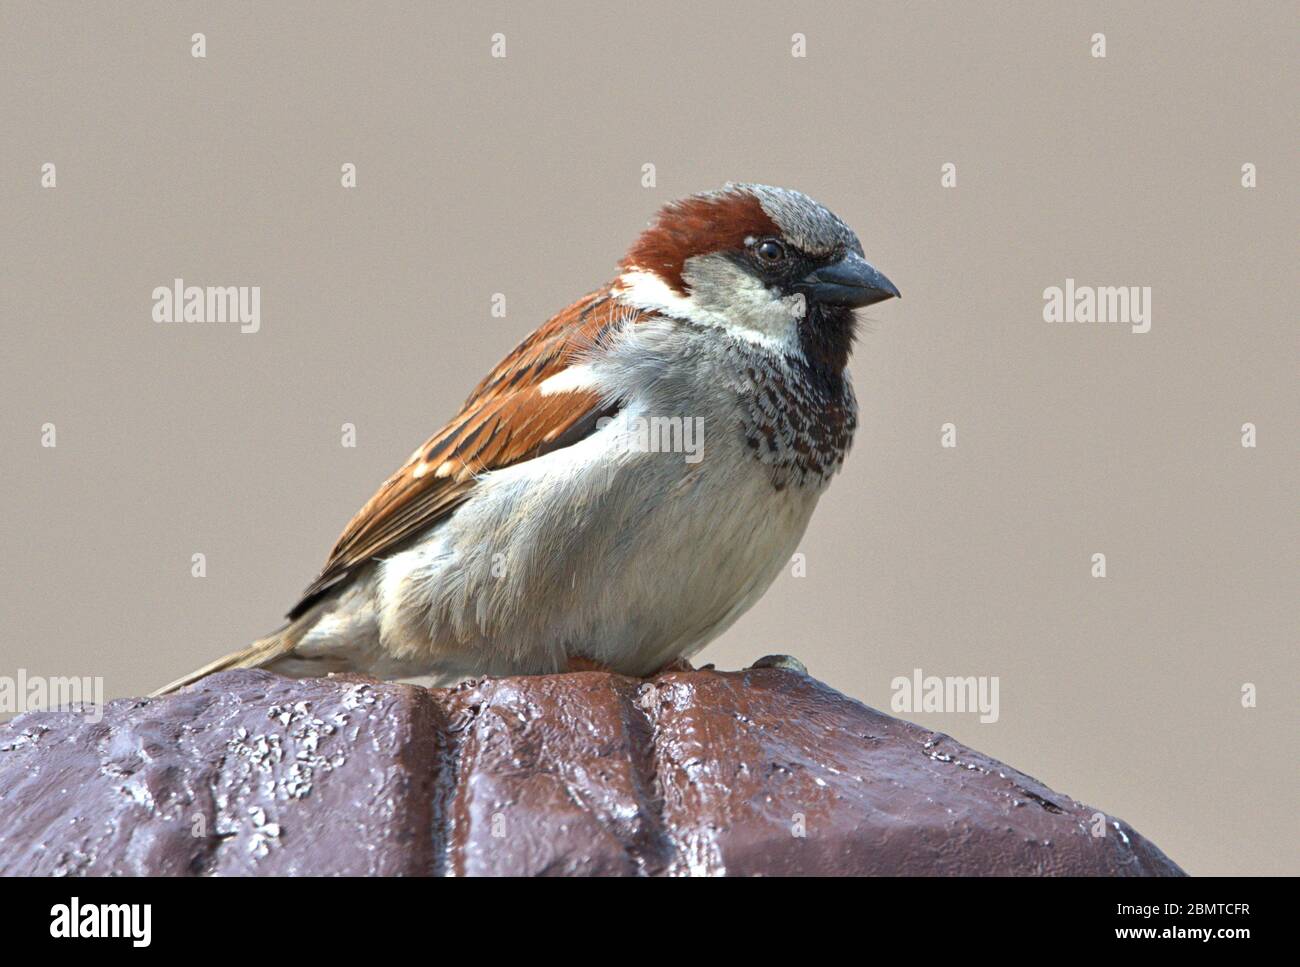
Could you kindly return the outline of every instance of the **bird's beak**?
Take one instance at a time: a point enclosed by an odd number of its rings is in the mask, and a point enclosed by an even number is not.
[[[838,262],[816,269],[797,284],[796,290],[804,292],[810,300],[824,304],[856,308],[867,306],[892,298],[901,298],[899,291],[884,275],[853,251]]]

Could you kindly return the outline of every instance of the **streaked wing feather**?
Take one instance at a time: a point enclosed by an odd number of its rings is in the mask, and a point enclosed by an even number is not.
[[[505,467],[572,444],[594,430],[598,416],[612,411],[610,402],[594,392],[578,389],[544,395],[539,390],[541,382],[565,369],[627,313],[604,293],[593,293],[574,303],[529,335],[476,387],[458,414],[411,455],[407,462],[387,480],[344,529],[322,571],[288,615],[294,619],[360,565],[391,552],[455,511],[470,496],[479,473]]]

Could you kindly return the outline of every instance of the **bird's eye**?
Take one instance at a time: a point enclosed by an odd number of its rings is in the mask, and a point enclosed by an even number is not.
[[[772,239],[768,239],[760,243],[756,248],[757,255],[763,260],[767,262],[777,262],[785,258],[786,254],[786,249],[780,242]]]

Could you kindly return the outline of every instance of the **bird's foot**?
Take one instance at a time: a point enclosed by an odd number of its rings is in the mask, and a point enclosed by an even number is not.
[[[762,657],[752,664],[750,668],[777,668],[794,672],[801,675],[808,676],[807,667],[798,659],[789,655],[774,654]]]

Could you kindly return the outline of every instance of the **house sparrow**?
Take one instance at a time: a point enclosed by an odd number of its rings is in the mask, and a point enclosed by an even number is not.
[[[477,386],[457,415],[412,454],[348,524],[320,573],[278,631],[161,689],[159,695],[222,669],[260,667],[296,677],[350,670],[388,678],[545,673],[594,666],[641,677],[686,658],[724,631],[760,597],[793,554],[820,496],[842,464],[856,426],[856,404],[846,367],[855,333],[854,310],[900,294],[865,258],[858,238],[839,218],[801,192],[755,184],[729,184],[667,205],[630,248],[611,284],[578,300],[528,336]]]

